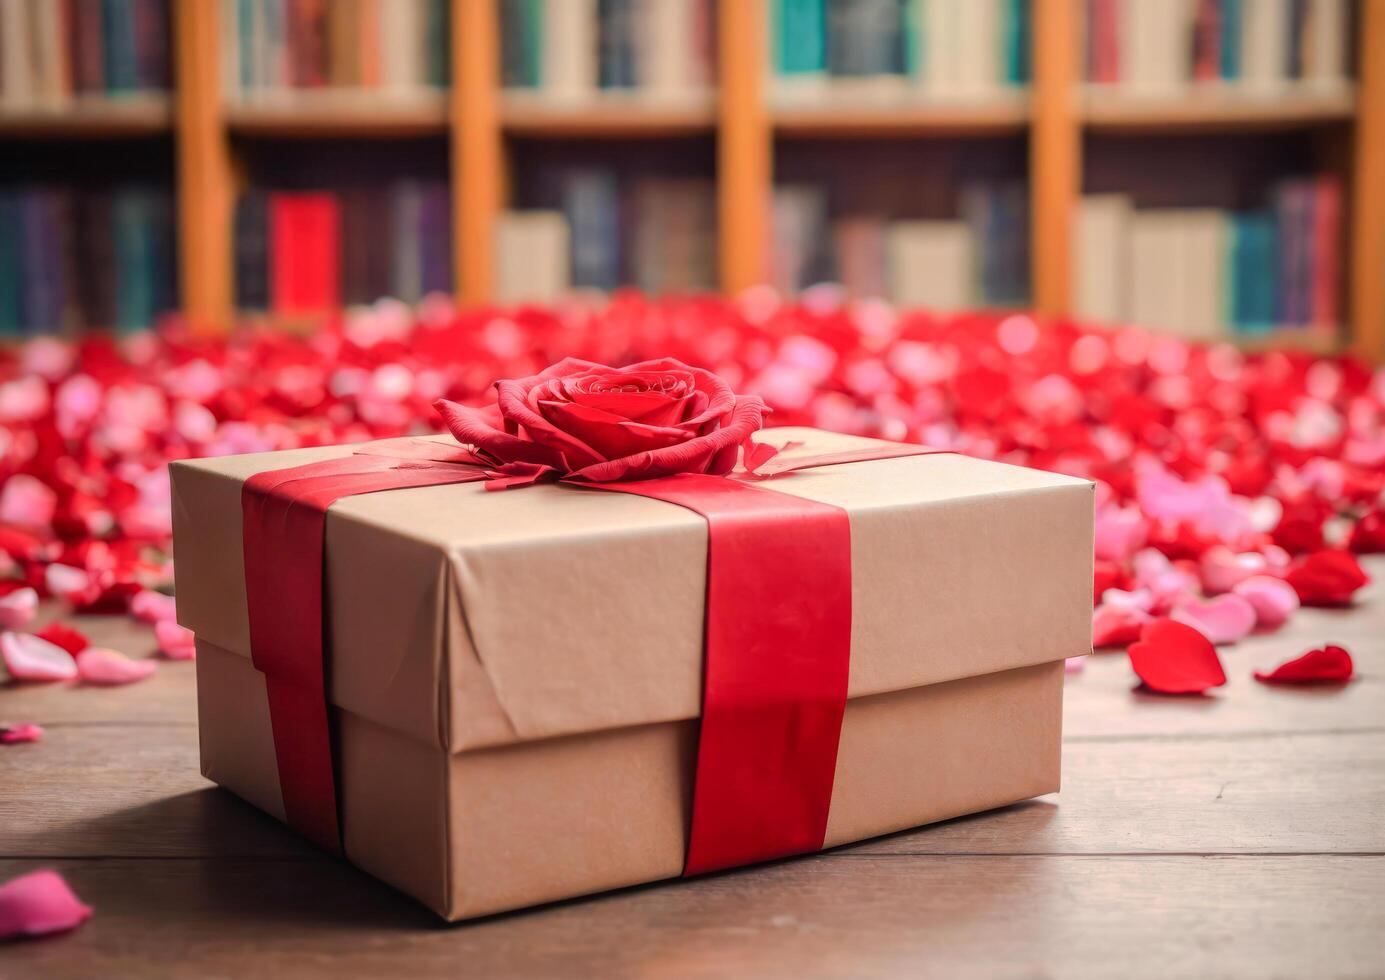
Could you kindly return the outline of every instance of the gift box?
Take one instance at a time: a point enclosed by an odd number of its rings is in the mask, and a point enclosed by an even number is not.
[[[493,482],[429,482],[430,467],[460,448],[449,435],[360,447],[315,448],[174,463],[172,473],[179,622],[196,632],[202,774],[281,820],[302,826],[305,796],[326,824],[305,831],[358,866],[454,920],[880,835],[1012,803],[1059,789],[1063,661],[1090,651],[1093,492],[1087,481],[949,453],[892,456],[892,443],[788,427],[759,432],[761,442],[781,447],[779,475],[752,485],[780,498],[845,514],[848,560],[728,550],[732,532],[669,500],[549,483],[498,493]],[[819,614],[842,635],[841,693],[832,724],[813,729],[811,704],[793,717],[766,756],[737,725],[786,701],[833,700],[795,693],[800,668],[780,669],[728,700],[712,730],[710,647],[725,628],[792,631]],[[397,459],[406,485],[325,502],[318,545],[251,514],[251,489],[269,473],[311,472],[359,459]],[[259,646],[320,626],[322,669],[291,691],[266,674]],[[789,788],[756,803],[714,798],[714,783],[744,755],[757,757],[754,785],[785,779]],[[787,837],[759,850],[739,839],[695,863],[689,849],[699,835]],[[733,559],[741,564],[736,595],[716,597],[710,577]],[[331,752],[327,772],[302,763],[308,734]],[[802,834],[786,827],[816,806],[818,825]],[[835,575],[846,592],[828,603],[817,590]],[[794,470],[792,462],[810,457],[836,464]],[[715,828],[717,822],[758,821],[753,830]],[[732,649],[753,667],[763,651]],[[253,554],[244,521],[260,527]],[[298,713],[285,707],[301,694],[310,705]],[[783,775],[801,764],[818,775]],[[306,586],[318,563],[319,593]]]

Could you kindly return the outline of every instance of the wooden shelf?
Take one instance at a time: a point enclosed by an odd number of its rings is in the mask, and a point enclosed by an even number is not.
[[[712,96],[662,103],[635,96],[609,95],[567,103],[542,100],[525,93],[506,92],[501,104],[501,125],[506,135],[528,137],[580,138],[659,138],[673,136],[711,135],[717,127],[716,104]]]
[[[1284,90],[1278,94],[1250,95],[1225,86],[1207,85],[1172,97],[1141,96],[1087,86],[1080,114],[1083,126],[1090,131],[1140,133],[1230,131],[1268,131],[1308,128],[1350,122],[1355,116],[1355,98],[1351,91],[1319,93]]]
[[[222,109],[228,131],[237,136],[300,138],[441,135],[446,133],[449,121],[446,92],[429,93],[398,98],[382,96],[372,103],[358,92],[321,90],[277,98],[228,104]]]
[[[845,99],[827,99],[826,104],[798,105],[784,102],[770,111],[775,135],[794,138],[888,137],[1011,134],[1022,134],[1029,122],[1028,98],[1018,97],[984,102],[922,102],[914,99],[895,102],[852,102]]]
[[[33,109],[6,109],[0,112],[0,136],[7,138],[58,138],[69,139],[104,138],[161,135],[172,131],[173,113],[170,97],[164,93],[147,93],[118,98],[80,98],[65,104]]]
[[[1342,353],[1346,348],[1343,331],[1335,328],[1305,327],[1279,327],[1263,333],[1251,334],[1234,334],[1227,338],[1229,342],[1248,353],[1272,351],[1298,351],[1319,355],[1334,355]]]

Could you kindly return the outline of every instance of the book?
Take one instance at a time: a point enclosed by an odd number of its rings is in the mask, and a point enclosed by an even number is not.
[[[827,0],[775,0],[773,33],[774,47],[774,67],[781,80],[801,81],[807,79],[821,80],[827,69]]]
[[[886,241],[890,290],[895,303],[902,307],[919,307],[944,312],[962,310],[973,304],[977,274],[972,232],[966,223],[955,221],[911,221],[895,222],[888,227]]]
[[[601,88],[633,88],[637,83],[637,57],[635,0],[597,0],[598,81]]]
[[[843,217],[833,224],[833,242],[838,279],[851,297],[858,298],[883,298],[889,296],[887,230],[887,223],[883,216],[862,214]]]
[[[591,95],[597,83],[598,75],[596,0],[545,0],[541,72],[546,96],[557,99],[580,99]]]
[[[289,319],[326,312],[341,307],[338,268],[340,232],[340,218],[338,201],[332,194],[312,192],[275,192],[269,196],[268,213],[270,249],[270,307],[276,315]]]
[[[1318,328],[1336,328],[1340,321],[1340,269],[1342,237],[1342,183],[1333,175],[1322,175],[1315,179],[1311,240],[1311,274],[1309,322]]]
[[[571,172],[564,181],[562,191],[563,211],[569,223],[571,238],[571,282],[574,287],[607,290],[615,289],[620,283],[622,266],[621,241],[621,208],[615,175],[605,171],[588,170]]]
[[[771,254],[769,258],[770,282],[784,295],[791,295],[819,281],[821,266],[818,245],[824,240],[827,221],[827,199],[825,191],[820,187],[808,184],[785,184],[774,187],[772,202],[772,227]]]
[[[1289,9],[1284,0],[1241,0],[1241,83],[1249,89],[1267,91],[1281,87],[1286,79],[1286,47],[1289,35]]]
[[[1083,196],[1079,202],[1073,225],[1073,255],[1071,264],[1073,313],[1084,320],[1113,323],[1124,320],[1127,270],[1124,254],[1132,208],[1129,198],[1123,195],[1107,194]]]
[[[243,193],[237,201],[233,222],[234,246],[234,284],[236,305],[241,309],[261,311],[269,309],[270,301],[269,275],[270,261],[270,246],[268,224],[268,194],[253,188]]]
[[[569,222],[560,211],[505,211],[498,220],[496,230],[496,300],[503,304],[554,302],[571,290]]]

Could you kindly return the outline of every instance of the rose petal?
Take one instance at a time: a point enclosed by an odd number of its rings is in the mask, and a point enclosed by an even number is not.
[[[1170,618],[1186,624],[1196,629],[1215,645],[1232,644],[1247,636],[1255,628],[1257,620],[1256,610],[1247,599],[1235,594],[1225,594],[1210,600],[1191,600],[1176,608],[1170,614]]]
[[[1254,671],[1254,678],[1262,683],[1277,684],[1304,684],[1343,683],[1351,679],[1355,670],[1350,654],[1341,646],[1329,645],[1322,648],[1311,650],[1297,658],[1282,663],[1269,672]]]
[[[92,909],[80,901],[58,873],[46,869],[32,872],[0,885],[0,940],[43,935],[70,930],[86,921],[92,915]]]
[[[0,634],[0,654],[11,677],[17,680],[32,681],[51,681],[71,679],[77,675],[78,669],[72,655],[60,647],[35,635],[6,632]]]
[[[104,648],[89,647],[75,657],[79,676],[84,683],[103,686],[121,685],[140,681],[150,676],[156,670],[157,662],[148,659],[134,660],[116,651]]]
[[[1128,653],[1132,667],[1145,686],[1155,692],[1167,694],[1195,694],[1225,684],[1226,677],[1214,647],[1202,633],[1188,625],[1164,617],[1145,625],[1139,641],[1131,646]]]
[[[38,602],[38,595],[34,588],[20,588],[0,598],[0,628],[11,630],[22,628],[32,621],[37,614]]]
[[[130,613],[138,620],[153,624],[165,621],[176,621],[176,600],[171,596],[148,589],[139,592],[130,600]]]
[[[51,594],[70,599],[85,592],[91,586],[91,578],[86,570],[59,563],[54,563],[47,566],[44,577],[46,588]]]
[[[1126,646],[1138,639],[1142,628],[1152,618],[1142,609],[1134,606],[1104,603],[1093,611],[1093,629],[1092,644],[1095,649]],[[1107,590],[1113,592],[1119,590]]]
[[[75,657],[76,654],[87,648],[90,644],[86,636],[74,628],[54,620],[34,635],[62,648]]]
[[[155,623],[155,635],[160,650],[170,659],[183,660],[190,660],[196,657],[195,636],[193,631],[174,622],[165,620]]]
[[[1235,586],[1232,592],[1248,601],[1255,611],[1257,629],[1275,629],[1283,625],[1300,606],[1298,594],[1288,582],[1272,576],[1258,575],[1246,579]]]
[[[44,731],[41,726],[33,723],[22,723],[17,725],[0,727],[0,744],[16,744],[34,742],[42,738]]]
[[[1371,581],[1357,561],[1349,552],[1336,550],[1321,550],[1302,558],[1292,566],[1285,577],[1298,594],[1304,606],[1342,606],[1349,605],[1355,592]]]
[[[1072,674],[1081,672],[1085,667],[1086,655],[1082,656],[1066,658],[1065,663],[1065,673]]]

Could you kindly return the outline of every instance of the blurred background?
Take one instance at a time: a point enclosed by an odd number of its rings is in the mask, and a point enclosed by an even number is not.
[[[1330,353],[1350,348],[1379,361],[1385,336],[1385,3],[1364,0],[0,0],[0,336],[142,330],[170,313],[209,333],[248,319],[301,328],[352,305],[453,293],[465,304],[540,302],[632,286],[654,296],[772,286],[784,297],[830,282],[846,297],[945,311],[1027,309],[1094,322],[1134,323],[1193,339]]]

